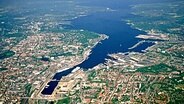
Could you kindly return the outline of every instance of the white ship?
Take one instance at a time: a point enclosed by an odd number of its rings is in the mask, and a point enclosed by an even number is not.
[[[61,69],[57,70],[57,73],[59,73],[63,71],[70,69],[68,68],[64,68],[66,69]]]
[[[75,72],[80,69],[80,67],[77,67],[71,71],[73,72],[71,73]]]
[[[46,85],[45,88],[47,88],[51,85]]]

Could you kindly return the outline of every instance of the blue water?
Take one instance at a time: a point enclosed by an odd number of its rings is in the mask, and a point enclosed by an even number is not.
[[[144,32],[134,29],[133,29],[128,25],[124,22],[122,21],[122,17],[121,13],[117,12],[106,12],[102,13],[96,13],[92,15],[84,17],[78,18],[80,19],[75,19],[72,23],[72,27],[68,29],[82,29],[95,32],[102,34],[105,34],[109,36],[109,39],[102,41],[102,44],[98,44],[92,51],[92,53],[86,61],[79,65],[78,66],[83,68],[86,69],[91,68],[101,63],[103,63],[105,62],[105,58],[109,58],[106,56],[109,54],[121,52],[127,52],[129,47],[130,47],[137,43],[139,40],[134,37],[139,34],[143,34]],[[144,47],[143,49],[137,50],[135,51],[141,52],[139,51],[144,50]]]
[[[67,29],[81,29],[91,31],[102,34],[105,34],[109,36],[109,39],[107,39],[100,42],[102,43],[97,44],[92,50],[92,54],[89,55],[89,58],[80,64],[68,70],[58,73],[57,72],[53,78],[53,79],[60,80],[62,77],[67,75],[70,74],[73,69],[78,66],[86,70],[95,66],[101,63],[104,63],[106,58],[108,58],[108,54],[116,53],[121,52],[125,52],[129,51],[128,48],[131,47],[139,41],[141,40],[134,37],[139,34],[144,34],[144,32],[132,28],[124,22],[123,23],[122,18],[127,18],[128,16],[128,14],[115,11],[117,12],[109,12],[97,13],[87,16],[78,18],[74,20],[72,20],[72,24],[69,26],[64,27]],[[44,89],[42,92],[42,94],[47,95],[51,95],[55,87],[57,86],[58,82],[59,81],[52,81],[48,83],[49,87]],[[150,46],[154,44],[147,43],[143,43],[145,44],[142,44],[138,47],[130,51],[141,52]]]
[[[74,68],[71,68],[71,69],[63,71],[64,72],[56,73],[53,78],[54,79],[56,79],[56,81],[51,81],[46,85],[50,85],[46,88],[45,87],[41,93],[45,95],[51,95],[55,88],[58,84],[58,79],[59,81],[62,77],[67,75],[71,73]]]

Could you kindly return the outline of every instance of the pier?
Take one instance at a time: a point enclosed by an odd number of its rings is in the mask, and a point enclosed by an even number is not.
[[[153,43],[153,41],[151,41],[141,40],[143,41],[139,41],[138,43],[133,46],[127,49],[131,50],[146,42],[149,43],[151,43],[149,42]]]

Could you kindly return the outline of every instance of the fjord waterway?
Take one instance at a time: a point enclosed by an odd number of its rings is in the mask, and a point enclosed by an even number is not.
[[[102,41],[93,48],[90,55],[89,56],[85,61],[78,65],[72,68],[62,72],[58,73],[57,72],[53,78],[53,80],[60,80],[62,77],[67,75],[71,73],[74,68],[79,67],[80,67],[86,70],[95,66],[101,63],[104,63],[106,58],[108,58],[108,54],[116,53],[121,52],[128,52],[130,47],[131,47],[140,41],[141,40],[134,37],[140,34],[145,34],[145,32],[134,29],[129,26],[126,22],[122,21],[123,18],[127,18],[129,14],[123,13],[120,11],[107,11],[105,12],[95,13],[87,16],[78,18],[72,21],[70,26],[67,26],[64,28],[69,29],[81,29],[90,31],[95,32],[101,34],[105,34],[109,36],[109,39],[104,40]],[[49,86],[42,91],[42,94],[46,95],[50,95],[51,94],[58,83],[58,81],[52,81],[48,83]],[[132,50],[130,51],[141,52],[150,46],[154,44],[152,43],[144,43],[139,47]]]

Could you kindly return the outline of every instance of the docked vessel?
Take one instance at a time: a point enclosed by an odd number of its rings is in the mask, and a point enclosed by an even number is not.
[[[63,71],[70,69],[68,68],[64,68],[66,69],[61,69],[57,70],[57,73],[59,73]]]
[[[80,69],[80,67],[77,67],[71,71],[73,72],[71,73],[75,72]]]

